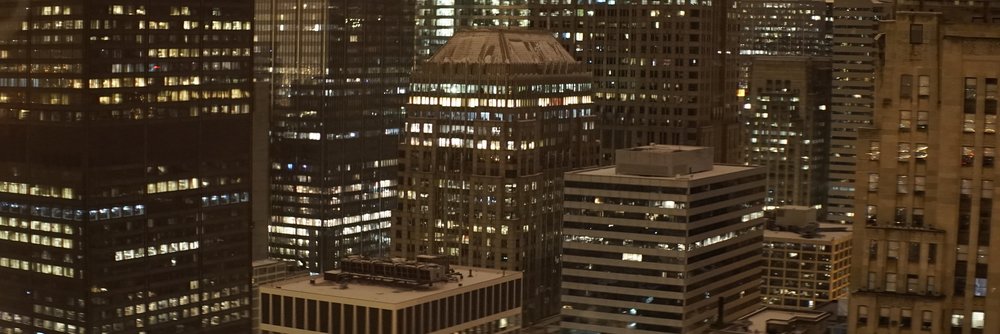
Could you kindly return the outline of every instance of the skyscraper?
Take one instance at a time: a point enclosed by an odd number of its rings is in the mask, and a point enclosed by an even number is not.
[[[598,125],[604,162],[611,162],[615,149],[654,143],[714,146],[717,161],[738,162],[743,156],[743,142],[737,118],[738,111],[736,54],[738,47],[737,22],[728,18],[732,0],[708,1],[624,0],[563,2],[532,0],[505,1],[461,0],[426,0],[418,6],[418,52],[422,58],[430,55],[448,33],[483,26],[504,26],[529,27],[545,30],[557,37],[572,54],[594,74],[595,107],[601,120]]]
[[[828,164],[829,99],[830,67],[829,58],[820,57],[766,56],[756,56],[751,58],[750,84],[745,109],[749,138],[746,162],[765,167],[768,175],[766,205],[768,209],[783,205],[822,206],[826,201],[827,170]]]
[[[560,233],[562,220],[562,173],[570,169],[595,164],[597,155],[591,97],[591,76],[549,33],[518,30],[460,31],[414,72],[401,147],[400,204],[392,225],[393,255],[411,258],[420,254],[438,254],[450,256],[455,264],[525,272],[525,321],[530,324],[542,318],[558,314]]]
[[[847,223],[852,222],[855,187],[856,144],[859,129],[871,127],[874,108],[874,94],[875,64],[877,53],[875,38],[877,31],[877,21],[883,14],[885,6],[877,0],[836,0],[834,4],[832,62],[831,113],[828,199],[827,206],[828,213],[827,220],[835,222]]]
[[[1000,333],[1000,302],[994,289],[1000,278],[995,259],[1000,241],[992,214],[999,209],[994,192],[996,179],[995,154],[1000,141],[997,136],[998,84],[1000,77],[1000,33],[997,8],[989,8],[987,2],[935,3],[949,7],[935,7],[930,0],[909,11],[897,11],[892,20],[881,23],[880,54],[876,86],[875,129],[860,132],[858,172],[853,266],[851,275],[850,320],[851,333],[882,333],[898,327],[902,331],[936,333]]]
[[[0,298],[0,333],[228,333],[249,331],[250,258],[249,187],[250,168],[251,2],[238,0],[200,1],[179,0],[161,4],[152,2],[100,3],[90,1],[4,2],[0,8],[6,14],[0,28],[0,141],[4,146],[0,159]]]
[[[271,183],[269,255],[274,258],[293,261],[313,272],[335,268],[339,259],[349,254],[383,255],[388,247],[389,215],[396,202],[397,145],[413,52],[413,1],[326,0],[307,2],[279,0],[257,1],[257,51],[266,62],[257,67],[269,98],[260,103],[271,115],[270,179]]]
[[[566,173],[566,180],[562,299],[563,305],[561,327],[573,331],[587,333],[707,333],[711,323],[733,321],[759,308],[762,258],[764,182],[766,175],[761,167],[712,164],[713,154],[711,148],[662,145],[618,150],[615,166],[585,169]]]
[[[740,56],[759,56],[763,55],[780,56],[828,56],[830,52],[830,40],[832,36],[831,0],[744,0],[736,2],[736,11],[740,24]]]

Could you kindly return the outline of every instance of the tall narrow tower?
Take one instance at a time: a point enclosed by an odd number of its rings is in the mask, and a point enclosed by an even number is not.
[[[102,2],[84,1],[3,1],[0,6],[4,16],[0,26],[0,171],[0,301],[0,333],[236,333],[250,330],[250,210],[249,206],[252,2],[243,0]]]
[[[393,255],[411,257],[421,254],[441,254],[451,256],[457,264],[525,272],[525,318],[527,323],[558,314],[560,233],[562,220],[562,172],[596,163],[595,118],[592,113],[590,75],[549,33],[514,30],[488,30],[458,33],[414,73],[401,148],[400,189],[401,204],[393,219]]]

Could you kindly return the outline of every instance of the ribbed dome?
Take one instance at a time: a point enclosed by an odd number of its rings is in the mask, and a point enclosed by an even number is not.
[[[557,63],[575,63],[574,59],[550,33],[541,31],[535,31],[500,29],[459,31],[436,53],[427,61],[431,63],[466,63],[489,64],[534,64]]]

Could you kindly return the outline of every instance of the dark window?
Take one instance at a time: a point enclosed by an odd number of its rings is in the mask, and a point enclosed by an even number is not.
[[[354,321],[356,325],[356,331],[362,333],[368,333],[366,319],[367,312],[367,308],[362,306],[355,306],[355,316]],[[351,319],[345,319],[349,321]]]
[[[283,301],[282,308],[284,311],[284,316],[281,323],[283,327],[293,327],[292,322],[293,324],[293,297],[283,297]]]
[[[262,293],[260,298],[261,312],[261,323],[266,324],[271,324],[271,295]]]
[[[908,74],[903,74],[900,78],[900,99],[908,99],[912,98],[913,76]]]
[[[344,331],[347,333],[354,333],[354,321],[352,321],[354,318],[354,306],[350,305],[344,304],[343,311],[343,320]]]
[[[295,328],[299,329],[303,329],[305,326],[305,320],[306,316],[305,307],[305,300],[301,298],[295,298],[294,302],[295,302]]]
[[[910,29],[910,44],[923,44],[923,25],[919,24],[911,24]]]
[[[392,333],[391,326],[392,320],[391,315],[392,315],[391,311],[382,309],[381,312],[381,330],[380,330],[382,334],[388,334]]]
[[[319,331],[326,333],[331,332],[329,327],[330,315],[329,317],[330,308],[328,302],[319,302]]]
[[[307,320],[306,323],[306,329],[312,331],[316,331],[316,323],[317,301],[315,300],[307,300],[306,306],[306,310],[305,314],[299,316],[303,317]]]

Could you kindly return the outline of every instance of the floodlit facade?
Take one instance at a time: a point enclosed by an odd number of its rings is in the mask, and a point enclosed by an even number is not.
[[[522,294],[523,284],[522,274],[518,272],[451,266],[463,276],[460,280],[434,283],[430,286],[407,286],[375,281],[356,280],[348,282],[326,280],[318,277],[304,277],[271,283],[260,288],[261,310],[260,317],[262,334],[335,333],[407,334],[414,333],[488,333],[493,334],[518,333],[521,327]]]
[[[748,135],[747,163],[766,167],[768,176],[767,194],[765,208],[770,209],[785,205],[796,205],[820,207],[826,203],[829,123],[829,77],[830,69],[828,57],[757,56],[752,58],[749,91],[744,109]]]
[[[998,81],[1000,77],[1000,30],[997,25],[998,10],[980,2],[940,9],[928,2],[922,11],[896,11],[893,20],[882,22],[880,32],[884,34],[877,79],[875,129],[860,134],[858,172],[854,247],[849,319],[851,334],[880,333],[896,328],[905,333],[1000,333],[1000,301],[995,290],[1000,278],[995,259],[1000,241],[993,216],[998,207],[994,192],[996,177],[995,157],[997,145]]]
[[[338,259],[350,254],[382,255],[388,250],[390,213],[396,204],[397,147],[412,59],[414,2],[410,1],[359,1],[337,0],[309,1],[263,0],[256,2],[256,51],[260,60],[257,66],[259,90],[268,97],[259,99],[259,107],[270,114],[270,194],[269,257],[293,262],[313,272],[336,268]]]
[[[455,264],[525,272],[525,318],[530,322],[558,313],[558,276],[559,236],[562,218],[562,173],[571,169],[596,164],[597,151],[595,125],[597,119],[592,113],[590,74],[578,63],[548,33],[517,30],[490,30],[459,33],[414,73],[401,150],[400,206],[392,226],[393,256],[412,258],[418,254],[448,255]]]
[[[717,319],[719,303],[724,307],[723,322],[735,320],[760,307],[761,247],[763,240],[765,174],[763,168],[714,164],[712,148],[664,145],[618,150],[615,166],[577,170],[566,174],[565,219],[563,231],[562,300],[561,327],[572,333],[706,333]]]
[[[0,333],[233,333],[250,331],[250,167],[252,2],[239,0],[199,1],[178,0],[167,3],[71,1],[8,1],[0,4],[4,17],[0,30],[0,188],[0,316]]]
[[[816,223],[817,211],[814,207],[786,207],[777,208],[775,222],[764,233],[764,276],[762,280],[761,290],[764,304],[785,308],[812,309],[848,296],[852,236],[849,226],[827,223]]]

